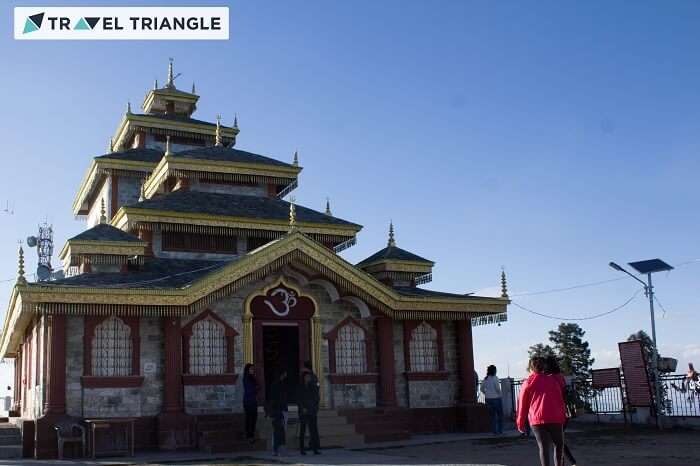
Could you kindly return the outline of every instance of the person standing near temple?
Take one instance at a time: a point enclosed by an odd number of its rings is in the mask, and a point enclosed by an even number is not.
[[[299,437],[300,453],[305,456],[305,436],[306,428],[308,425],[310,438],[310,447],[316,455],[320,454],[320,443],[318,430],[317,417],[319,408],[320,400],[319,386],[314,374],[311,370],[305,370],[302,374],[302,382],[299,388],[298,399],[300,424]]]
[[[267,414],[271,419],[273,430],[273,452],[274,456],[280,456],[280,447],[286,444],[285,416],[288,411],[287,380],[287,372],[283,369],[275,378],[270,387],[270,396],[269,401],[266,406]]]
[[[253,364],[249,363],[245,365],[243,379],[244,392],[243,403],[245,415],[246,439],[250,441],[251,444],[255,442],[256,426],[257,422],[258,406],[257,396],[258,394],[258,385],[257,380],[255,377],[255,369]]]
[[[564,466],[564,438],[563,427],[566,420],[564,397],[565,386],[562,378],[546,374],[546,363],[543,357],[532,357],[529,366],[531,374],[523,384],[520,393],[516,424],[519,432],[525,432],[528,420],[538,444],[541,466],[551,466],[551,448],[554,444],[555,461],[554,466]]]
[[[485,400],[488,407],[491,421],[492,431],[494,435],[499,435],[503,433],[503,415],[502,396],[499,378],[496,375],[498,370],[494,364],[487,367],[487,375],[481,385],[481,391],[485,396]]]
[[[548,356],[546,359],[546,367],[545,372],[549,375],[558,379],[559,383],[563,385],[564,389],[562,394],[564,398],[566,419],[563,426],[563,430],[565,432],[569,419],[575,416],[575,404],[573,399],[569,395],[570,391],[572,388],[570,384],[562,374],[558,359],[554,356]],[[564,454],[572,466],[576,466],[576,460],[565,440],[564,443]]]

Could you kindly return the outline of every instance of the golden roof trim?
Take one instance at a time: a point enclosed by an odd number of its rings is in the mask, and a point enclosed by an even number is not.
[[[145,254],[146,243],[142,241],[137,242],[133,241],[115,241],[67,240],[59,255],[59,260],[63,261],[67,256],[79,254],[88,255],[92,254],[115,255],[141,255]]]
[[[122,206],[112,220],[112,225],[123,230],[127,230],[137,223],[183,223],[206,226],[222,227],[246,229],[267,229],[286,232],[289,228],[289,222],[285,218],[280,220],[257,218],[228,216],[200,213],[193,213],[147,209],[140,208],[136,206]],[[345,225],[302,222],[297,221],[297,225],[303,233],[311,233],[342,236],[354,236],[363,227],[353,224]]]

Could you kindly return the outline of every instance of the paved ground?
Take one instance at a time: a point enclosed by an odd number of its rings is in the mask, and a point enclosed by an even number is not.
[[[278,459],[265,452],[253,452],[234,455],[227,457],[220,455],[214,458],[204,458],[198,453],[167,453],[147,454],[128,460],[121,458],[105,459],[93,462],[49,461],[0,461],[1,465],[100,465],[173,465],[292,464],[320,464],[339,465],[362,464],[424,465],[457,464],[472,466],[539,466],[536,445],[533,439],[520,438],[516,433],[511,432],[502,437],[478,435],[454,434],[426,436],[415,436],[410,442],[389,443],[358,450],[324,450],[321,456],[290,454]],[[689,430],[669,430],[661,432],[651,429],[596,428],[589,426],[572,426],[572,431],[567,433],[567,440],[580,466],[681,466],[700,465],[700,432]]]

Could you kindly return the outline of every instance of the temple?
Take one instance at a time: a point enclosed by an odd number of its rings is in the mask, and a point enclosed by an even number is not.
[[[199,98],[193,85],[189,92],[176,87],[171,61],[164,87],[154,84],[137,114],[128,104],[105,154],[93,158],[73,202],[73,214],[86,219],[86,230],[66,242],[59,255],[66,277],[32,284],[25,279],[23,251],[19,249],[19,268],[0,338],[1,355],[15,360],[14,403],[10,414],[21,419],[24,450],[36,458],[57,457],[56,423],[67,416],[82,419],[134,418],[136,449],[206,448],[210,451],[243,447],[242,373],[245,362],[256,364],[262,405],[273,373],[285,368],[294,382],[304,361],[311,361],[321,384],[323,418],[342,419],[346,430],[321,442],[342,444],[342,434],[363,442],[397,439],[419,433],[482,429],[487,412],[476,400],[471,326],[504,322],[509,302],[504,274],[500,298],[432,291],[422,287],[431,280],[434,262],[400,247],[391,224],[387,247],[352,265],[339,252],[354,245],[362,225],[334,216],[328,202],[324,212],[297,205],[291,197],[302,170],[297,153],[289,163],[236,148],[239,131],[237,117],[230,126],[193,118]]]

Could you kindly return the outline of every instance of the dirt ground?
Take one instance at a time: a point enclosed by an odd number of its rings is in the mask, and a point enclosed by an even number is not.
[[[627,430],[619,428],[594,428],[588,427],[583,431],[572,426],[576,431],[567,434],[567,442],[577,461],[577,466],[683,466],[700,465],[700,431],[675,429],[660,432],[652,429],[643,429]],[[495,438],[489,439],[410,447],[373,451],[373,453],[410,457],[415,463],[432,464],[445,464],[449,463],[498,465],[511,466],[539,466],[537,446],[534,438]]]

